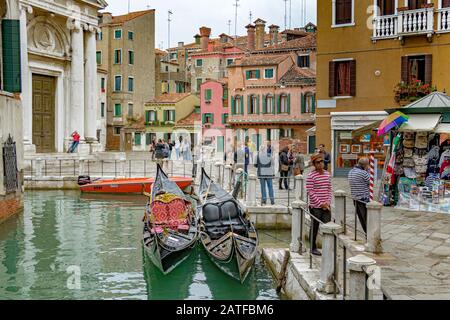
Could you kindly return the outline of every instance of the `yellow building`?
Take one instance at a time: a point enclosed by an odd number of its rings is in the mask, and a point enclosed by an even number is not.
[[[146,103],[145,108],[146,138],[146,144],[149,145],[153,139],[165,139],[165,140],[178,138],[173,136],[174,132],[178,137],[178,133],[185,136],[190,136],[190,132],[186,131],[184,135],[181,130],[176,129],[176,124],[183,120],[193,113],[196,107],[200,107],[200,100],[195,94],[187,93],[172,93],[168,94],[163,94]]]
[[[369,147],[379,150],[378,159],[383,159],[383,138],[379,138],[372,132],[370,137],[366,135],[355,138],[350,132],[385,117],[384,109],[400,106],[395,97],[396,86],[400,83],[407,84],[420,80],[424,84],[429,84],[441,91],[450,90],[450,0],[333,0],[331,1],[318,1],[317,80],[317,107],[316,132],[317,144],[325,144],[327,150],[331,150],[333,164],[332,168],[335,175],[344,174]]]

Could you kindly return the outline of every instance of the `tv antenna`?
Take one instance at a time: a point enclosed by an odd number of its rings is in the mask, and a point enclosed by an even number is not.
[[[232,34],[231,33],[231,27],[232,21],[230,20],[229,19],[227,23],[228,27],[228,35]]]
[[[173,14],[173,13],[169,8],[168,13],[168,49],[170,49],[171,33],[171,17]],[[170,74],[171,74],[170,70],[170,66],[169,64],[168,79],[168,92],[166,93],[170,93]],[[169,57],[169,63],[170,61],[170,55]]]
[[[235,4],[232,5],[235,6],[235,38],[237,38],[237,23],[238,7],[240,6],[239,3],[240,0],[235,0]]]
[[[285,9],[284,16],[284,25],[286,31],[287,28],[287,2],[290,0],[283,0],[285,4],[284,5]]]
[[[252,23],[252,22],[253,18],[252,20],[253,16],[252,12],[250,9],[249,16],[250,23]]]

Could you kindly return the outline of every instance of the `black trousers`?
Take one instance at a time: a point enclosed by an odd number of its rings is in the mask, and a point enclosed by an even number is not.
[[[328,210],[323,209],[319,208],[310,208],[310,213],[319,220],[323,222],[323,223],[327,223],[331,221],[331,212]],[[316,238],[317,240],[317,235],[319,230],[319,226],[320,226],[319,222],[314,219],[312,219],[312,237],[311,241],[312,249],[317,249]]]
[[[354,203],[356,212],[362,227],[362,228],[366,234],[367,232],[367,209],[366,204],[365,202],[357,201],[355,199]]]
[[[289,171],[280,171],[280,176],[281,178],[279,180],[279,189],[283,188],[282,187],[283,182],[284,180],[284,185],[285,189],[288,189],[289,187],[289,182],[287,178],[288,176]]]

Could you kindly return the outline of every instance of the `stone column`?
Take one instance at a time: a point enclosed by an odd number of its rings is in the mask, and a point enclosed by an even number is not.
[[[345,205],[346,198],[346,194],[343,190],[339,190],[334,193],[335,201],[335,206],[334,215],[333,219],[335,223],[340,225],[345,228],[345,213],[346,215],[345,209],[346,203]]]
[[[304,187],[304,178],[302,175],[298,175],[294,177],[295,181],[295,186],[296,184],[295,193],[295,199],[298,201],[303,201]]]
[[[84,101],[84,126],[86,142],[91,143],[97,142],[96,132],[97,126],[97,121],[96,112],[98,100],[97,77],[96,48],[96,36],[97,28],[93,26],[89,26],[86,34],[85,59],[86,57],[84,80],[85,78],[84,91],[85,96]]]
[[[366,273],[365,269],[370,266],[376,264],[376,261],[364,255],[358,255],[347,259],[347,266],[349,270],[350,274],[349,279],[349,296],[350,300],[365,300],[366,296],[366,288],[367,284],[366,279]],[[370,293],[369,295],[368,300],[370,297]]]
[[[306,202],[300,201],[295,201],[292,205],[291,213],[292,215],[291,238],[290,250],[293,252],[299,252],[301,255],[303,250],[301,242],[303,241],[305,234],[303,231],[305,230],[304,223],[305,223],[304,210],[307,206]]]
[[[375,253],[382,253],[381,227],[381,215],[383,207],[381,203],[375,202],[371,202],[366,205],[367,209],[367,242],[365,247],[368,252]]]
[[[85,112],[84,107],[85,102],[84,97],[84,93],[85,89],[84,84],[84,50],[83,27],[79,20],[73,20],[68,24],[71,31],[71,42],[72,54],[71,58],[70,85],[71,98],[70,103],[70,110],[69,114],[70,120],[70,124],[67,141],[71,141],[70,134],[76,130],[81,136],[80,144],[85,142],[84,121],[84,116]]]
[[[320,232],[322,236],[322,259],[321,266],[320,279],[317,284],[317,289],[321,292],[329,294],[334,292],[334,288],[333,277],[335,272],[334,265],[335,250],[334,241],[335,234],[339,234],[341,231],[341,226],[337,224],[331,222],[326,224],[322,224],[320,227]]]
[[[257,202],[256,197],[256,187],[257,179],[256,175],[250,174],[248,180],[248,186],[246,194],[246,202],[247,206],[256,206]]]
[[[30,81],[28,54],[28,45],[27,22],[27,14],[32,14],[33,10],[31,6],[25,5],[20,5],[20,31],[21,59],[21,68],[22,90],[21,97],[22,95],[23,119],[23,135],[24,151],[27,153],[35,153],[35,148],[32,141],[32,117],[33,113],[32,108],[32,87]]]

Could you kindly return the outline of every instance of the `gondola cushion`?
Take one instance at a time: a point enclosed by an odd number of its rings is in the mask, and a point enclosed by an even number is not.
[[[156,197],[155,201],[153,201],[151,207],[151,211],[154,217],[154,221],[156,225],[164,226],[172,228],[177,229],[179,225],[188,225],[188,208],[184,200],[180,198],[173,195],[167,194],[163,194],[163,195]]]

